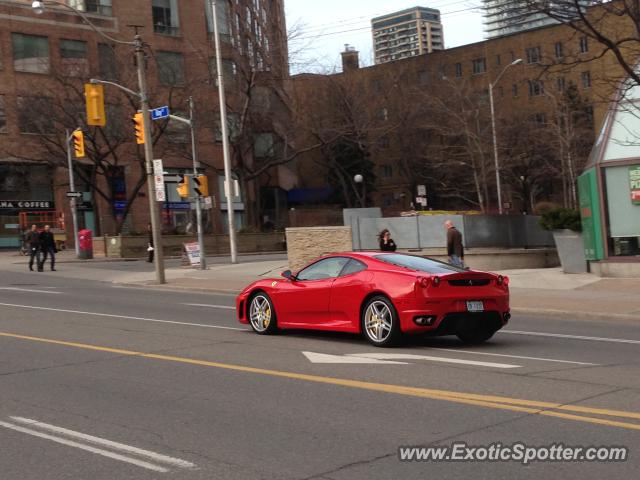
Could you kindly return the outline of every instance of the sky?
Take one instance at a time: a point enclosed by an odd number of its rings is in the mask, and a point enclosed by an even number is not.
[[[344,50],[344,45],[349,44],[360,52],[361,65],[372,65],[373,55],[370,19],[410,7],[421,6],[439,9],[442,15],[445,47],[449,48],[483,40],[481,0],[391,0],[285,0],[285,8],[288,31],[295,31],[289,47],[292,54],[292,73],[299,73],[304,71],[317,72],[340,70],[340,52]]]

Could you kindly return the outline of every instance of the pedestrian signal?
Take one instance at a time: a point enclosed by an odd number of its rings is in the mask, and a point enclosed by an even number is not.
[[[179,176],[179,180],[178,185],[176,189],[177,192],[181,198],[188,198],[189,194],[189,178],[187,175],[181,174]]]

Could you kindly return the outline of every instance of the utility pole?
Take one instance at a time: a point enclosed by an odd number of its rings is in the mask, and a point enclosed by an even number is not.
[[[234,192],[232,186],[231,169],[227,121],[226,102],[221,53],[219,34],[217,20],[217,0],[211,0],[212,18],[214,30],[214,36],[216,56],[217,76],[219,96],[221,129],[223,148],[224,167],[225,177],[225,191],[227,199],[228,226],[229,232],[231,263],[237,263],[236,234],[234,224],[234,215],[233,202]]]
[[[198,241],[200,253],[200,270],[206,270],[206,259],[203,235],[202,214],[201,200],[199,195],[196,195],[196,208],[197,230]],[[196,137],[195,130],[195,121],[193,97],[189,96],[189,110],[190,114],[189,123],[191,131],[192,161],[193,159],[193,174],[195,178],[198,174],[199,163],[197,159]]]
[[[75,188],[73,166],[71,147],[71,141],[73,137],[67,128],[65,132],[67,157],[69,174],[69,188],[70,192],[75,192]],[[74,244],[76,257],[79,257],[78,228],[77,210],[76,197],[71,197],[70,202],[73,224]]]
[[[140,103],[140,107],[143,118],[144,133],[145,141],[144,145],[145,165],[147,176],[148,195],[153,243],[155,266],[156,281],[160,284],[166,283],[165,277],[163,253],[159,211],[156,202],[155,182],[154,182],[152,165],[153,155],[153,145],[147,88],[145,72],[145,64],[144,45],[141,37],[137,32],[137,27],[133,26],[136,30],[134,41],[135,55],[139,87]]]

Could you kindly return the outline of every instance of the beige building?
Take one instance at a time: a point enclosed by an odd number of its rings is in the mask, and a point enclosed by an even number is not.
[[[372,28],[375,63],[379,64],[444,49],[443,30],[439,10],[422,7],[415,7],[371,19]]]

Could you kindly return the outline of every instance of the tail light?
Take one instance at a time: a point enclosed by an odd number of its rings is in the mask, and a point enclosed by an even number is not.
[[[434,287],[438,287],[439,286],[441,282],[440,277],[436,276],[432,278],[431,282]]]
[[[497,279],[497,283],[498,285],[502,285],[504,280],[504,277],[502,275],[498,275]]]
[[[497,285],[507,287],[509,283],[509,277],[500,275],[497,278]]]

